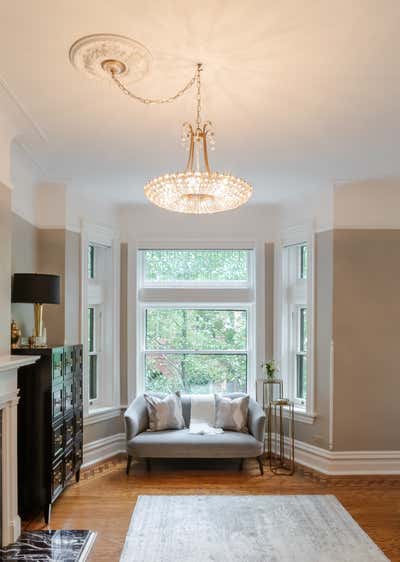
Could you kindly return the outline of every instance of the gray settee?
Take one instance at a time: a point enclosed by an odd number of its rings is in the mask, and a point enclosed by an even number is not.
[[[240,459],[240,469],[245,458],[256,458],[262,475],[263,467],[261,459],[264,448],[264,438],[265,416],[263,410],[256,401],[250,398],[249,404],[248,423],[249,433],[243,433],[232,431],[226,431],[222,434],[216,435],[198,435],[190,434],[188,428],[190,421],[190,409],[191,403],[189,395],[182,395],[182,408],[186,428],[181,430],[147,431],[149,423],[145,399],[141,394],[131,404],[125,412],[125,416],[128,461],[127,466],[127,475],[129,472],[132,459],[146,459],[148,469],[151,458],[204,458],[227,459]],[[243,396],[240,392],[225,395],[232,398]],[[156,396],[166,396],[158,394]]]

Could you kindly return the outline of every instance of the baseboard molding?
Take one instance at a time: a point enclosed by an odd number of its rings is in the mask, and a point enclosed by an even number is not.
[[[295,440],[295,461],[302,465],[327,475],[400,475],[400,451],[331,451],[300,441]],[[99,462],[118,454],[126,452],[126,440],[125,433],[120,433],[85,444],[83,448],[83,468]],[[285,446],[290,445],[285,438]]]
[[[113,456],[117,454],[126,452],[126,438],[125,433],[118,433],[83,445],[83,463],[82,468],[84,468]]]
[[[400,475],[400,451],[332,451],[325,449],[300,441],[295,440],[295,461],[302,465],[327,475]],[[285,438],[285,448],[289,446],[289,442]]]

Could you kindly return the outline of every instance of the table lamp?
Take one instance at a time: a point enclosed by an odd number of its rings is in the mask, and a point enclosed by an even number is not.
[[[34,315],[35,329],[34,334],[35,338],[42,338],[43,334],[43,304],[60,304],[60,275],[43,274],[21,273],[15,273],[13,277],[12,288],[12,303],[34,303]]]

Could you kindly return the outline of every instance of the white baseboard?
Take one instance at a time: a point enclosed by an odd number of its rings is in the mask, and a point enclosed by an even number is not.
[[[400,451],[331,451],[300,441],[295,440],[295,461],[300,464],[327,475],[400,475]],[[285,448],[289,445],[288,440],[285,438]]]
[[[117,454],[126,452],[126,438],[125,433],[119,433],[83,445],[83,463],[82,468],[86,467],[111,457]]]

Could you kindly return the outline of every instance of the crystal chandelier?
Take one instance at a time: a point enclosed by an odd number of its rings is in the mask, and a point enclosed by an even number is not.
[[[201,122],[201,84],[200,80],[201,64],[198,64],[195,78],[197,93],[197,108],[195,124],[184,123],[182,131],[182,142],[187,148],[189,153],[185,171],[162,175],[152,180],[145,186],[144,191],[147,198],[156,205],[167,210],[184,213],[197,214],[208,214],[235,209],[247,202],[252,193],[252,188],[249,183],[228,173],[213,172],[210,168],[208,156],[208,142],[212,150],[216,144],[211,121]]]
[[[194,75],[188,83],[174,95],[169,97],[154,99],[139,96],[127,88],[121,79],[136,81],[140,80],[150,71],[151,55],[147,49],[137,41],[123,36],[108,34],[95,34],[78,39],[71,47],[69,53],[71,63],[79,70],[94,78],[109,78],[126,95],[143,104],[161,104],[170,103],[182,96],[195,85],[197,92],[197,108],[195,124],[183,123],[182,140],[189,153],[185,171],[163,175],[151,180],[144,188],[145,195],[151,202],[160,207],[171,211],[195,214],[206,214],[235,209],[248,201],[252,193],[252,188],[249,183],[230,174],[211,171],[208,158],[208,143],[213,150],[215,143],[215,139],[212,125],[210,121],[201,122],[201,82],[200,77],[202,65],[198,64]]]

